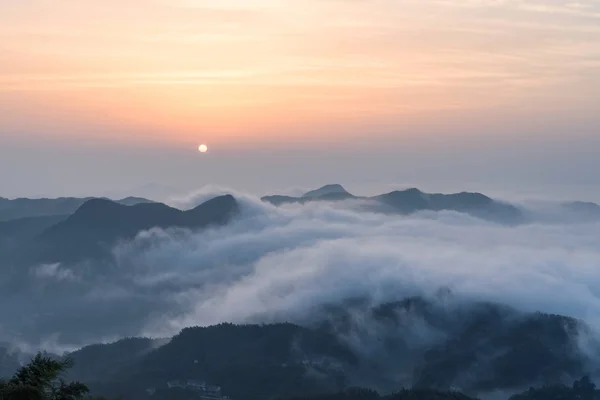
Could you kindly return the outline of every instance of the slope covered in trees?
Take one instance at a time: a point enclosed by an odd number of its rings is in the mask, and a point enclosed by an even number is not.
[[[60,359],[56,357],[37,354],[28,364],[20,368],[9,379],[0,379],[0,400],[105,400],[105,398],[91,396],[89,387],[85,383],[65,380],[65,374],[74,365],[71,358]],[[252,385],[240,390],[235,399],[308,400],[478,400],[454,389],[446,391],[441,390],[417,388],[400,390],[388,395],[381,395],[373,389],[353,387],[329,393],[323,388],[309,390],[301,386],[305,381],[281,389],[278,395],[252,393]],[[511,396],[506,400],[600,400],[600,391],[587,375],[570,385],[554,384],[536,388],[532,387],[520,393]],[[173,389],[161,388],[156,389],[141,391],[131,391],[122,398],[131,400],[140,399],[167,400],[188,400],[208,398],[197,391],[177,388]],[[281,377],[278,373],[264,376],[262,384],[267,386],[276,384]],[[254,377],[250,370],[233,370],[229,373],[250,373],[247,383]],[[115,383],[113,389],[124,388],[123,383]],[[223,398],[220,394],[211,398]]]

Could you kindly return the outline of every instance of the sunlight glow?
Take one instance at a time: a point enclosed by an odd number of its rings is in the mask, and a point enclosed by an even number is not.
[[[405,126],[413,122],[429,121],[448,111],[464,113],[463,118],[496,109],[550,112],[552,107],[565,113],[593,109],[600,94],[598,72],[600,65],[600,4],[591,0],[575,2],[539,0],[507,1],[478,0],[336,1],[307,0],[301,4],[288,0],[209,1],[203,0],[134,0],[95,2],[61,2],[5,0],[0,7],[0,104],[11,104],[4,116],[0,106],[0,118],[8,131],[27,131],[39,136],[65,135],[76,136],[92,123],[121,126],[121,137],[136,141],[139,131],[148,139],[190,145],[196,132],[208,130],[210,143],[281,143],[288,140],[312,140],[320,134],[317,130],[331,126],[352,129],[357,123]],[[31,127],[33,113],[38,126]],[[337,133],[340,143],[347,139]]]

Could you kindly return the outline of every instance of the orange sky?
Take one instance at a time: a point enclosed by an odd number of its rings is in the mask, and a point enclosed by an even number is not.
[[[197,139],[215,144],[298,141],[328,133],[339,140],[359,136],[354,126],[410,126],[446,116],[473,118],[488,113],[533,112],[592,113],[600,96],[600,5],[597,1],[514,0],[304,0],[300,3],[286,0],[107,0],[103,1],[5,0],[0,6],[0,113],[2,133],[48,139],[53,137],[158,142],[166,144],[196,143]]]

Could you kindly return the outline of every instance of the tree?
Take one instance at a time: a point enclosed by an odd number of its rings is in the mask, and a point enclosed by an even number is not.
[[[584,400],[592,400],[595,398],[596,386],[590,379],[587,375],[578,380],[573,383],[572,391],[579,399]]]
[[[77,400],[84,399],[89,392],[88,388],[85,384],[78,382],[67,383],[60,376],[64,371],[72,366],[71,360],[67,359],[59,361],[38,353],[34,359],[27,365],[19,369],[12,378],[7,381],[0,381],[0,400]]]

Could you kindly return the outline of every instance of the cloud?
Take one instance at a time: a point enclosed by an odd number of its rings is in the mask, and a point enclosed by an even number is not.
[[[595,239],[600,233],[600,223],[588,220],[540,217],[537,222],[515,227],[502,226],[454,212],[424,212],[409,216],[388,216],[364,211],[360,200],[331,204],[324,203],[276,208],[248,195],[238,194],[243,214],[227,226],[198,232],[183,230],[152,230],[140,233],[135,240],[119,244],[114,250],[117,264],[62,266],[56,264],[36,267],[34,277],[44,282],[21,293],[2,294],[5,330],[29,343],[40,343],[51,336],[54,347],[73,346],[137,335],[167,337],[187,326],[227,322],[309,321],[320,306],[358,297],[367,298],[374,305],[418,294],[433,295],[441,287],[449,287],[463,301],[485,300],[504,303],[524,311],[543,311],[582,318],[600,328],[600,250]],[[190,208],[226,189],[203,189],[189,197],[173,200],[173,204]],[[8,307],[9,302],[20,307]]]
[[[159,270],[167,260],[185,269],[190,285],[189,290],[173,293],[172,299],[187,311],[166,326],[154,325],[161,333],[173,332],[185,326],[211,324],[225,320],[241,322],[259,315],[283,315],[287,318],[301,318],[315,306],[355,296],[371,297],[376,303],[393,300],[419,293],[431,293],[446,285],[467,298],[503,302],[527,311],[539,310],[576,316],[596,321],[600,314],[596,270],[600,257],[592,239],[600,229],[599,224],[534,224],[513,228],[501,227],[455,213],[424,213],[409,217],[392,217],[358,212],[329,205],[317,205],[279,209],[263,206],[262,213],[256,213],[257,204],[253,204],[255,215],[223,230],[188,235],[185,245],[162,232],[138,238],[138,242],[153,241],[152,248],[144,256],[144,267]],[[124,254],[137,254],[135,249],[125,250]],[[129,262],[136,266],[135,256]]]
[[[76,276],[73,271],[67,268],[62,268],[60,263],[55,263],[51,264],[44,264],[37,267],[32,270],[33,275],[38,278],[43,279],[53,279],[59,281],[75,281],[79,279]]]
[[[173,207],[184,210],[189,210],[216,196],[219,196],[227,194],[232,194],[238,199],[245,199],[246,194],[231,188],[223,187],[216,185],[205,185],[201,189],[188,193],[169,196],[166,200],[166,203]]]

